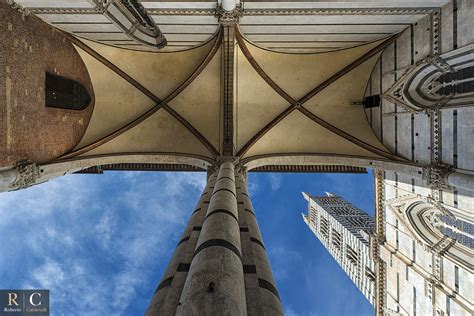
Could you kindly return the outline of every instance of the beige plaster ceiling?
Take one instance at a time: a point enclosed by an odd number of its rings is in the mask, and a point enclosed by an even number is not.
[[[156,53],[127,50],[83,40],[76,42],[77,48],[89,71],[96,96],[95,107],[90,123],[81,142],[66,158],[125,153],[181,154],[197,157],[214,158],[221,154],[223,138],[223,59],[222,36],[219,32],[211,41],[197,48],[181,52]],[[292,105],[313,89],[384,43],[385,39],[336,52],[313,54],[287,54],[274,52],[260,48],[245,40],[241,42],[254,60],[252,65],[236,40],[235,45],[233,107],[234,144],[236,152],[243,158],[264,155],[297,153],[346,155],[381,159],[387,151],[374,134],[368,123],[361,105],[351,105],[351,102],[361,102],[369,75],[381,52],[374,53],[334,80],[323,89],[301,104],[302,111]],[[264,132],[261,130],[289,107],[294,107],[290,112]],[[265,79],[255,68],[257,63],[270,79]],[[180,87],[185,88],[171,98],[167,97]],[[164,108],[155,107],[163,100],[167,101]],[[288,97],[281,94],[275,86],[279,87]],[[112,64],[107,67],[101,57]],[[268,80],[275,82],[273,88]],[[120,70],[127,74],[120,76]]]

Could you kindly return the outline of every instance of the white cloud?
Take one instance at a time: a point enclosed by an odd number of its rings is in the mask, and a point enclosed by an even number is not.
[[[281,174],[273,173],[269,173],[268,176],[271,188],[274,191],[276,191],[281,187],[282,183],[282,176]]]
[[[285,314],[287,316],[297,316],[297,313],[293,310],[291,306],[289,306],[285,307],[284,315]]]
[[[303,259],[299,253],[295,251],[286,248],[280,247],[270,247],[267,251],[271,264],[274,276],[277,281],[281,281],[289,277],[289,271],[292,271],[292,268],[297,265],[300,264]]]
[[[143,173],[111,172],[104,175],[71,175],[24,190],[0,194],[0,252],[8,256],[9,260],[0,261],[0,271],[15,271],[8,280],[3,278],[1,286],[50,289],[52,309],[58,314],[71,315],[123,315],[128,306],[143,295],[144,285],[151,280],[159,281],[156,275],[156,264],[175,247],[173,240],[178,238],[196,203],[205,182],[206,175],[194,173]],[[24,274],[20,274],[19,264]]]
[[[251,196],[256,196],[259,191],[259,185],[257,181],[249,181],[248,184],[248,191]]]
[[[117,222],[117,218],[113,215],[111,210],[106,211],[100,218],[98,222],[94,227],[100,240],[102,244],[103,248],[108,248],[111,240],[118,226]]]

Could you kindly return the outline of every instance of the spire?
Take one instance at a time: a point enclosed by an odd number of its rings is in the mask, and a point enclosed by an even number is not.
[[[302,194],[306,201],[309,201],[310,199],[309,193],[308,195],[306,192],[302,192]]]

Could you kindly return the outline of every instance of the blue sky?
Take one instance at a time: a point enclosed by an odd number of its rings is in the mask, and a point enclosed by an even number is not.
[[[0,289],[23,288],[43,288],[50,289],[52,315],[142,315],[205,184],[205,173],[106,172],[102,175],[70,175],[25,190],[0,194]],[[268,254],[283,304],[287,315],[374,315],[371,306],[304,223],[301,217],[307,206],[301,191],[320,196],[328,191],[338,194],[373,216],[373,179],[371,173],[363,175],[339,174],[250,174],[249,176],[249,188]]]

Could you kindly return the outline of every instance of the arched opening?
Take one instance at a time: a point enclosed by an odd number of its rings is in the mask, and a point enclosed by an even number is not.
[[[91,97],[83,85],[76,81],[60,76],[46,72],[45,75],[45,106],[48,107],[59,108],[71,110],[85,110],[91,102]]]

